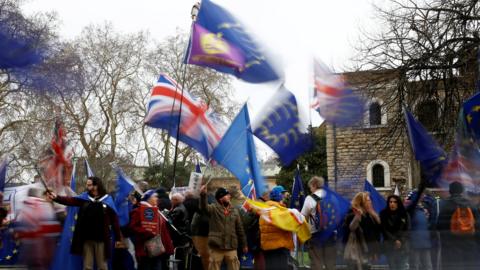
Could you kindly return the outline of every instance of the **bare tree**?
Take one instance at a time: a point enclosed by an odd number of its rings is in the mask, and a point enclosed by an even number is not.
[[[393,140],[404,136],[402,106],[411,107],[416,115],[421,117],[425,102],[438,106],[438,115],[435,108],[423,122],[435,133],[442,144],[451,144],[453,135],[453,129],[461,103],[475,91],[475,78],[478,77],[476,55],[480,40],[479,36],[480,4],[475,0],[428,0],[424,1],[406,0],[393,0],[388,7],[376,7],[379,22],[385,28],[379,33],[367,33],[362,40],[357,61],[359,70],[369,70],[358,83],[368,90],[370,95],[383,95],[388,111],[394,112],[389,118],[390,130],[388,136]]]

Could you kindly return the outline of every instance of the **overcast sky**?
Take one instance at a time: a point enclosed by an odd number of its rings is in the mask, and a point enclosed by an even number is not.
[[[310,103],[308,93],[312,86],[311,58],[316,56],[337,71],[342,71],[349,64],[349,60],[354,54],[354,48],[360,36],[360,29],[374,31],[376,26],[373,22],[373,13],[372,0],[337,0],[333,1],[319,0],[276,1],[272,0],[215,0],[214,2],[223,6],[242,21],[282,64],[286,74],[286,87],[295,93],[306,113]],[[60,34],[67,39],[75,38],[85,26],[92,24],[112,23],[116,31],[128,33],[148,29],[152,38],[159,41],[168,36],[174,34],[177,29],[188,31],[191,23],[190,14],[191,7],[197,1],[189,0],[158,0],[154,1],[140,0],[85,0],[79,1],[57,0],[31,0],[22,6],[26,13],[52,11],[56,12],[60,21]],[[235,79],[234,84],[237,101],[241,102],[248,99],[252,119],[276,89],[274,85],[268,84],[256,85],[243,83]],[[311,115],[315,127],[322,122],[316,111],[305,115]],[[379,4],[387,0],[375,0]]]

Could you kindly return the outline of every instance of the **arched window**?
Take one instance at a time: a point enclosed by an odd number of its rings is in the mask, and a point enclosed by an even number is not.
[[[367,179],[374,187],[379,188],[390,188],[390,169],[388,163],[382,160],[372,160],[367,166]]]
[[[372,183],[374,187],[385,187],[385,172],[384,167],[380,164],[375,164],[372,168]]]
[[[417,115],[417,117],[420,123],[429,131],[434,131],[438,128],[439,112],[439,108],[438,103],[432,100],[428,100],[430,101],[424,101],[418,104],[416,109]]]
[[[369,109],[369,124],[370,126],[381,125],[382,123],[382,117],[381,106],[378,102],[374,102],[370,104]]]

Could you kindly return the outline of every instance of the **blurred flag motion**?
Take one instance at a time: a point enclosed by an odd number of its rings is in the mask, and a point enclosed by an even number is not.
[[[410,144],[415,155],[415,159],[419,161],[422,169],[423,176],[430,186],[438,186],[438,181],[447,162],[447,157],[445,152],[428,132],[413,116],[405,107],[404,110],[405,118]]]
[[[342,76],[332,73],[326,65],[318,60],[314,60],[314,84],[315,88],[314,93],[314,101],[311,107],[318,111],[321,117],[325,119],[328,123],[335,124],[339,126],[349,126],[357,124],[363,119],[365,107],[365,104],[361,97],[354,93],[354,92],[347,84]]]
[[[445,188],[450,183],[455,181],[460,182],[464,185],[466,191],[471,192],[476,194],[480,194],[480,156],[479,137],[480,117],[480,94],[476,94],[464,103],[461,111],[460,111],[457,123],[457,131],[455,140],[455,144],[452,151],[447,165],[442,174],[442,184]]]
[[[265,51],[247,32],[241,23],[226,10],[208,0],[203,0],[196,20],[193,25],[186,55],[185,62],[189,64],[193,64],[212,68],[220,72],[233,75],[242,80],[253,83],[259,83],[278,80],[284,77],[274,67],[271,60]]]
[[[312,137],[309,133],[304,122],[300,120],[299,110],[295,96],[282,85],[272,98],[266,104],[259,118],[254,126],[254,132],[255,136],[264,142],[277,153],[283,165],[288,165],[299,156],[312,148]]]
[[[210,158],[213,150],[220,140],[224,126],[207,107],[207,105],[196,100],[184,89],[182,94],[181,87],[171,78],[164,74],[161,74],[156,84],[151,91],[151,96],[148,105],[148,111],[145,120],[145,124],[151,127],[164,129],[168,131],[170,136],[177,137],[177,131],[179,128],[178,139],[184,143],[195,149],[206,158]],[[179,121],[180,111],[181,116]]]

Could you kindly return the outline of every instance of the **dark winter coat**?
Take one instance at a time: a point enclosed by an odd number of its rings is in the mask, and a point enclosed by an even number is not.
[[[93,202],[91,201],[73,197],[69,197],[57,196],[54,201],[64,205],[80,207],[79,210],[77,220],[73,234],[71,248],[71,254],[83,255],[83,248],[85,240],[87,237],[85,230],[86,224],[95,221],[85,219],[86,213],[88,206]],[[114,238],[118,241],[121,241],[122,239],[118,218],[114,210],[104,204],[103,210],[104,212],[103,229],[102,234],[106,258],[111,258],[111,245],[113,241],[111,237],[111,231],[113,231]]]

